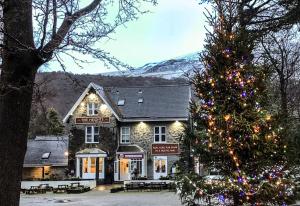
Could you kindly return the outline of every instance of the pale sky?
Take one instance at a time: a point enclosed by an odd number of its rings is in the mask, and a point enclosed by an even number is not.
[[[203,13],[205,5],[199,5],[197,0],[158,0],[158,5],[148,8],[152,12],[143,15],[136,21],[127,23],[125,27],[123,26],[110,36],[114,39],[107,41],[101,45],[101,47],[123,62],[135,67],[140,67],[147,63],[156,62],[173,58],[202,50],[206,32],[204,27],[206,19]],[[66,70],[75,73],[88,73],[93,74],[98,73],[116,71],[113,68],[109,69],[105,68],[101,62],[85,55],[83,59],[87,59],[93,63],[81,65],[85,68],[81,69],[69,60],[65,58]],[[43,69],[43,71],[56,70],[60,70],[59,66],[55,63],[51,63],[49,69]]]

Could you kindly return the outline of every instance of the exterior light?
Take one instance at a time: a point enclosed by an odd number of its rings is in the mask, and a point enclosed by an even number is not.
[[[89,96],[89,99],[96,99],[96,95],[93,93],[92,92]]]
[[[64,152],[65,157],[66,156],[70,155],[69,154],[68,151]]]
[[[105,104],[101,104],[100,109],[100,110],[102,113],[107,109],[107,105]]]

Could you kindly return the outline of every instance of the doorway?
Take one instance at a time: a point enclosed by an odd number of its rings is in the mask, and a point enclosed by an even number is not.
[[[129,180],[130,180],[130,175],[129,171],[130,165],[129,166],[130,162],[129,159],[120,159],[120,181]]]

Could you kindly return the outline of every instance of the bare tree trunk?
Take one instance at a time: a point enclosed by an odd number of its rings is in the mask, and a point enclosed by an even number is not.
[[[15,206],[19,205],[20,190],[20,186],[22,175],[23,162],[27,144],[27,137],[29,124],[31,103],[35,76],[37,69],[42,63],[38,57],[37,53],[34,47],[32,29],[31,0],[11,0],[4,2],[3,17],[4,15],[4,42],[2,58],[3,64],[0,80],[0,194],[1,206]]]
[[[24,156],[26,151],[28,127],[28,123],[30,118],[30,111],[34,77],[33,73],[22,74],[18,75],[14,73],[13,75],[1,78],[1,83],[8,84],[14,86],[20,87],[24,86],[24,89],[18,90],[5,87],[1,89],[0,106],[0,173],[0,198],[2,206],[15,206],[19,205],[20,183],[22,175],[22,171]],[[18,68],[19,71],[26,68],[24,66],[18,63],[10,66],[12,68]],[[28,82],[24,85],[17,82],[21,78],[28,78]],[[6,70],[5,66],[3,72],[7,71]]]
[[[280,76],[280,88],[281,104],[281,111],[280,111],[282,116],[283,116],[284,119],[287,119],[289,114],[288,113],[288,106],[287,93],[286,86],[287,88],[287,83],[284,79],[284,76]]]

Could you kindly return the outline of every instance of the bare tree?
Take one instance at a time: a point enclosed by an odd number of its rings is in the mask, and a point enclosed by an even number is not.
[[[299,109],[298,96],[299,92],[300,59],[300,51],[299,32],[294,28],[286,30],[283,30],[279,32],[272,33],[262,38],[260,46],[261,50],[261,57],[264,64],[268,66],[273,77],[273,81],[271,83],[270,88],[274,88],[273,94],[274,92],[273,104],[278,105],[281,124],[283,128],[282,133],[289,144],[288,149],[288,155],[290,158],[290,163],[298,163],[299,159],[299,133],[297,129],[299,122],[296,114]],[[278,98],[280,102],[276,102]]]
[[[300,19],[300,1],[296,0],[222,0],[228,2],[234,2],[239,4],[238,13],[240,14],[237,18],[242,26],[246,26],[248,32],[252,33],[253,38],[258,38],[272,31],[277,31],[283,28],[290,28],[294,24],[299,23]],[[201,3],[206,2],[214,4],[215,0],[200,0]]]
[[[262,56],[265,62],[269,67],[275,76],[278,83],[278,90],[280,94],[280,113],[282,117],[287,120],[290,115],[293,114],[291,102],[292,94],[293,93],[289,93],[289,89],[292,92],[292,88],[298,80],[300,72],[300,44],[299,33],[294,29],[289,30],[284,30],[280,32],[275,33],[271,33],[262,39],[261,44],[263,50]]]
[[[63,65],[59,54],[71,55],[75,62],[80,63],[81,60],[77,58],[73,51],[91,55],[113,66],[126,66],[101,49],[101,40],[109,37],[110,33],[114,32],[117,27],[129,21],[136,19],[138,15],[144,13],[141,9],[143,3],[156,3],[156,0],[92,0],[88,1],[78,0],[1,0],[0,4],[1,16],[0,37],[1,35],[1,52],[2,68],[0,80],[0,171],[0,193],[1,205],[6,206],[14,206],[19,205],[20,186],[24,156],[26,151],[28,128],[29,124],[31,103],[36,73],[40,66],[54,59],[58,61]]]

